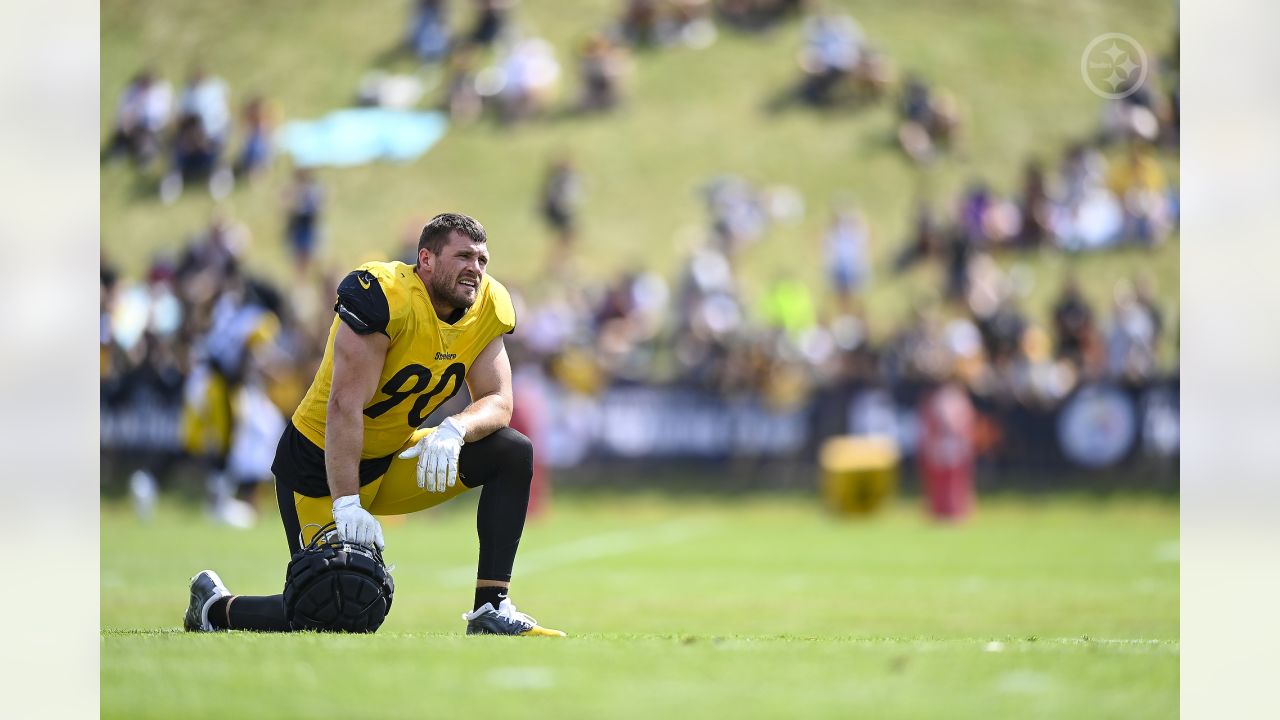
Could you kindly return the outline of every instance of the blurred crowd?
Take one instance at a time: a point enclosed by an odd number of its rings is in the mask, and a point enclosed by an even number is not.
[[[706,220],[673,279],[640,267],[609,278],[564,272],[512,289],[521,326],[508,345],[518,373],[587,397],[619,384],[680,385],[731,397],[753,397],[780,411],[802,407],[830,386],[958,383],[990,404],[1052,410],[1083,383],[1104,379],[1136,387],[1178,370],[1163,348],[1177,319],[1158,303],[1154,277],[1143,272],[1115,283],[1106,307],[1092,305],[1073,270],[1058,288],[1050,317],[1034,316],[1024,308],[1038,281],[1016,257],[1021,252],[1075,253],[1126,244],[1154,247],[1178,227],[1177,185],[1163,170],[1162,155],[1178,151],[1177,57],[1173,51],[1148,87],[1128,98],[1104,102],[1099,125],[1064,150],[1055,167],[1026,158],[1019,191],[1006,197],[977,179],[941,213],[929,200],[917,203],[910,236],[878,266],[872,262],[875,231],[854,197],[834,193],[821,231],[794,255],[822,265],[825,287],[779,270],[764,288],[745,287],[742,260],[775,225],[800,225],[806,216],[805,198],[793,188],[722,173],[697,188]],[[210,510],[220,520],[241,526],[252,521],[256,485],[269,477],[276,439],[317,367],[332,316],[332,293],[344,269],[317,263],[327,194],[312,170],[296,168],[280,203],[291,277],[280,284],[252,275],[244,258],[254,238],[234,217],[217,210],[205,227],[153,259],[144,278],[121,277],[108,250],[102,260],[100,337],[104,454],[127,473],[135,498],[151,497],[175,457],[203,467]],[[903,79],[851,16],[795,0],[623,0],[612,20],[577,47],[578,92],[562,111],[596,113],[622,107],[631,55],[677,45],[702,49],[716,42],[717,28],[759,34],[786,22],[801,21],[800,76],[783,100],[820,108],[878,102],[897,92],[897,141],[908,160],[926,166],[955,145],[962,125],[959,99],[910,72]],[[160,201],[170,202],[197,183],[218,199],[272,167],[272,134],[281,114],[263,94],[250,94],[234,115],[227,83],[196,64],[175,103],[170,86],[153,68],[139,71],[122,93],[103,153],[104,163],[124,158],[156,178]],[[514,0],[416,0],[397,50],[443,71],[439,104],[458,123],[491,116],[503,124],[552,113],[562,70],[550,44],[517,23]],[[534,205],[563,260],[576,253],[589,176],[567,149],[551,158]],[[922,264],[936,265],[944,280],[937,297],[921,298],[904,318],[869,317],[863,300],[876,279]],[[356,90],[360,102],[393,106],[416,102],[421,90],[379,70]],[[410,260],[418,226],[389,247],[388,257]]]
[[[863,34],[852,16],[806,0],[622,0],[615,15],[571,50],[576,86],[566,101],[560,99],[563,70],[551,43],[518,20],[515,0],[477,0],[471,4],[471,18],[456,23],[447,0],[422,0],[414,3],[405,39],[397,51],[415,56],[425,67],[442,67],[446,75],[440,105],[456,123],[472,123],[488,115],[505,125],[542,117],[605,112],[621,107],[627,95],[625,84],[633,66],[633,54],[655,52],[674,47],[705,49],[717,42],[720,28],[747,33],[764,33],[787,21],[803,17],[803,40],[795,55],[799,76],[793,87],[786,88],[774,104],[775,108],[797,103],[820,108],[857,107],[887,99],[898,81],[893,61]],[[902,87],[902,130],[904,149],[922,161],[949,144],[960,120],[954,97],[944,91],[929,89],[920,77],[912,75]],[[414,75],[405,74],[400,81],[422,87]]]
[[[332,314],[332,290],[338,279],[295,265],[299,282],[282,287],[247,272],[244,257],[252,239],[246,227],[219,213],[200,231],[189,237],[176,254],[156,256],[143,279],[122,279],[107,255],[102,258],[100,298],[100,365],[103,448],[107,464],[118,460],[134,470],[130,488],[142,498],[153,494],[158,480],[179,457],[194,461],[207,473],[206,492],[212,513],[233,525],[252,522],[256,484],[270,478],[270,463],[286,418],[301,398],[321,355]]]
[[[145,68],[136,74],[121,93],[111,133],[103,149],[103,162],[126,158],[141,170],[155,169],[160,174],[159,197],[166,203],[174,202],[191,184],[204,184],[215,199],[222,199],[230,193],[237,180],[249,181],[268,168],[273,159],[272,132],[275,122],[275,111],[264,96],[254,95],[246,100],[236,122],[231,111],[228,85],[197,63],[192,69],[175,106],[171,86],[154,69]]]
[[[1022,307],[1035,282],[1023,265],[1006,272],[993,258],[984,255],[972,264],[972,283],[965,295],[950,302],[921,301],[902,322],[871,321],[852,299],[825,305],[823,290],[781,275],[751,301],[727,256],[709,244],[690,254],[674,285],[655,273],[636,270],[599,286],[560,285],[519,308],[522,329],[512,341],[514,357],[540,365],[558,384],[588,395],[617,382],[680,384],[727,396],[758,395],[781,411],[802,405],[827,384],[853,382],[887,388],[901,382],[928,384],[958,378],[975,394],[998,404],[1018,404],[1037,409],[1051,409],[1081,383],[1105,379],[1136,386],[1176,371],[1168,360],[1161,364],[1162,339],[1169,326],[1168,310],[1158,304],[1154,279],[1145,272],[1115,283],[1109,307],[1094,307],[1073,274],[1058,289],[1050,320],[1030,316]],[[829,264],[832,284],[856,297],[859,279]],[[830,232],[857,235],[856,222],[839,210]]]

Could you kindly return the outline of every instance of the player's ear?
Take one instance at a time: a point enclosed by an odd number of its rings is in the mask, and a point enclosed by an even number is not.
[[[429,269],[431,268],[431,253],[429,249],[421,246],[418,250],[418,264],[423,267]]]

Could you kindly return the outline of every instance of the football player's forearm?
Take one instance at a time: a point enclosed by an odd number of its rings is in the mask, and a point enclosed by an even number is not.
[[[333,357],[332,380],[326,410],[326,473],[331,495],[334,499],[359,493],[358,467],[364,440],[364,408],[373,394],[386,356],[389,340],[387,335],[375,332],[359,335],[346,324],[339,323],[333,341]]]
[[[462,412],[454,416],[466,429],[465,442],[475,442],[509,425],[512,412],[511,399],[496,393],[475,400]]]
[[[359,411],[351,412],[334,403],[330,403],[326,427],[325,450],[326,473],[331,497],[336,498],[359,493],[358,467],[363,441],[363,416]]]

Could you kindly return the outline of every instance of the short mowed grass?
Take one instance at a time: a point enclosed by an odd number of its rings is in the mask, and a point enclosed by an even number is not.
[[[187,634],[180,630],[189,575],[210,566],[238,593],[271,593],[281,587],[285,554],[281,524],[270,516],[251,532],[214,527],[193,508],[167,504],[150,524],[141,524],[125,506],[105,500],[102,515],[102,717],[135,718],[212,717],[750,717],[1172,717],[1178,713],[1178,516],[1175,502],[1161,499],[999,499],[984,503],[974,520],[959,526],[936,526],[909,501],[870,521],[841,521],[828,516],[806,495],[757,495],[744,498],[574,495],[557,498],[550,512],[528,525],[517,565],[513,599],[545,624],[571,633],[566,639],[466,638],[459,613],[468,608],[475,547],[473,497],[385,526],[398,590],[391,616],[376,636]]]

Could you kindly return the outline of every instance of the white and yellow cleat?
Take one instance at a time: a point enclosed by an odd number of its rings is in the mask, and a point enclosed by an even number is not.
[[[486,603],[479,608],[469,613],[463,613],[462,618],[468,622],[466,633],[470,635],[483,634],[552,637],[563,637],[567,635],[563,631],[541,627],[532,617],[516,610],[515,605],[508,599],[503,599],[496,610],[491,603]]]

